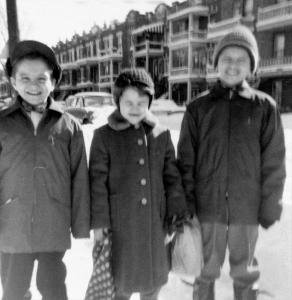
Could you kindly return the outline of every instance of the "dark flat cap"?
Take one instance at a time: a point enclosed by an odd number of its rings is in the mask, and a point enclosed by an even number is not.
[[[60,81],[62,73],[61,68],[57,60],[54,52],[51,48],[44,44],[40,42],[33,40],[25,40],[17,43],[11,55],[6,62],[6,71],[8,76],[10,77],[12,76],[13,68],[18,61],[26,56],[33,54],[37,54],[46,59],[52,68],[53,73],[53,77],[57,83]]]

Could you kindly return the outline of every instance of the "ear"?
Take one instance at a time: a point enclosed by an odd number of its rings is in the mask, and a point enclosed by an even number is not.
[[[51,79],[52,83],[52,88],[51,92],[55,89],[56,85],[56,79],[54,78]]]

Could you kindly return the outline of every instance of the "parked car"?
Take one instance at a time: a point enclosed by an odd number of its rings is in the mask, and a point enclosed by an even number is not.
[[[83,124],[93,123],[97,118],[102,119],[106,117],[115,109],[115,105],[114,100],[112,94],[104,92],[81,92],[74,95],[68,97],[65,101],[65,110],[74,116]]]
[[[177,105],[174,100],[168,99],[155,99],[157,100],[153,100],[150,108],[151,112],[156,115],[169,115],[177,113],[184,113],[186,109],[186,107]]]
[[[158,119],[160,123],[170,129],[176,131],[178,127],[179,129],[186,109],[186,106],[180,106],[176,104],[173,100],[165,99],[156,99],[158,100],[153,100],[151,105],[150,110]],[[171,134],[174,136],[176,133]]]
[[[13,101],[11,97],[6,97],[8,98],[0,99],[0,110],[3,110],[7,108],[11,105],[12,105],[14,101]]]

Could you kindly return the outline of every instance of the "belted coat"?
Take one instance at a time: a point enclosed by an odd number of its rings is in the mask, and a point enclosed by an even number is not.
[[[44,114],[36,131],[32,122],[19,101],[16,101],[14,105],[0,113],[0,251],[10,253],[22,253],[64,251],[70,247],[70,234],[77,238],[89,237],[90,219],[90,205],[88,171],[84,141],[81,126],[68,114],[64,112],[51,98],[50,105]]]
[[[282,209],[282,197],[285,178],[285,150],[284,133],[280,113],[275,101],[268,95],[252,88],[245,82],[233,90],[224,87],[218,82],[213,88],[196,99],[188,105],[182,124],[178,147],[178,161],[183,180],[187,201],[192,212],[197,214],[201,222],[214,222],[238,224],[262,225],[267,228],[280,218]]]
[[[149,291],[166,283],[169,269],[166,250],[164,242],[165,238],[166,220],[177,214],[182,214],[186,212],[186,204],[180,176],[176,164],[174,147],[172,143],[169,130],[160,126],[151,114],[149,113],[141,125],[136,128],[128,123],[117,110],[109,118],[108,124],[96,130],[92,141],[89,168],[90,172],[92,207],[92,228],[110,228],[112,232],[112,263],[115,286],[124,293],[129,294],[134,292]]]

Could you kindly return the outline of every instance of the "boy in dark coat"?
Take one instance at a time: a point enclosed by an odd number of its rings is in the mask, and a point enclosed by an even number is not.
[[[175,160],[175,154],[169,130],[160,126],[157,120],[149,111],[154,92],[154,87],[152,79],[146,71],[139,69],[125,69],[116,80],[114,96],[118,109],[108,118],[108,124],[96,130],[92,142],[89,167],[90,174],[92,205],[92,227],[95,233],[95,240],[103,239],[102,228],[110,229],[112,233],[112,262],[113,274],[116,291],[116,300],[130,299],[132,293],[139,292],[142,300],[155,300],[162,285],[167,282],[169,268],[167,260],[167,253],[164,242],[167,227],[174,216],[181,220],[186,212],[186,205],[180,177]]]
[[[178,147],[178,159],[188,204],[192,213],[197,215],[201,223],[203,244],[204,266],[200,277],[195,281],[193,300],[214,300],[214,282],[220,275],[220,269],[223,264],[226,248],[229,249],[230,272],[234,285],[235,300],[256,300],[259,272],[254,252],[258,235],[258,225],[268,228],[280,218],[282,208],[281,201],[285,176],[285,152],[284,137],[280,113],[275,101],[268,95],[250,87],[246,80],[257,68],[259,57],[257,43],[251,31],[243,26],[239,26],[224,37],[218,44],[214,54],[214,63],[219,73],[219,80],[213,88],[189,104],[183,120]]]
[[[76,239],[89,237],[90,217],[90,203],[88,173],[85,148],[81,126],[59,107],[49,95],[54,89],[61,77],[61,69],[51,48],[37,41],[21,41],[16,46],[11,56],[6,63],[6,69],[12,85],[18,94],[16,101],[11,107],[1,112],[0,121],[0,246],[2,266],[1,275],[3,286],[3,300],[21,300],[29,288],[35,259],[38,261],[37,280],[37,286],[44,300],[66,300],[67,296],[65,283],[66,269],[62,260],[66,250],[70,247],[70,231]]]

